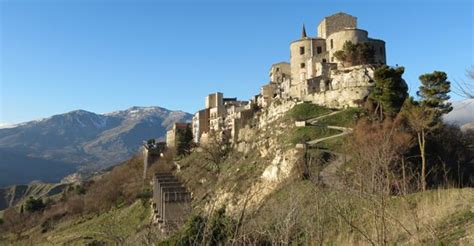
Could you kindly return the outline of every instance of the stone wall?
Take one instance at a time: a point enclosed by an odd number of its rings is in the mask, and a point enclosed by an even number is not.
[[[356,28],[357,26],[357,18],[353,16],[343,13],[338,13],[333,15],[326,17],[322,20],[318,26],[318,37],[325,38],[326,38],[333,33],[342,30],[346,28]]]
[[[363,43],[368,42],[368,32],[364,30],[358,29],[345,29],[347,30],[342,30],[329,35],[326,41],[328,49],[330,62],[337,62],[336,58],[334,57],[334,53],[338,51],[343,49],[344,44],[348,41],[352,42],[354,44]]]

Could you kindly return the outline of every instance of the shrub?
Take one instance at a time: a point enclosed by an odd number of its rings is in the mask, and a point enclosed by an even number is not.
[[[216,211],[208,218],[198,215],[192,216],[181,230],[168,240],[160,243],[160,245],[226,245],[232,237],[234,233],[234,229],[236,228],[236,222],[225,215],[225,208],[221,208]]]
[[[375,60],[374,57],[375,52],[373,48],[369,44],[365,43],[354,44],[350,41],[346,41],[344,45],[342,50],[336,51],[333,56],[340,61],[345,65],[352,66],[364,64],[373,64]]]
[[[26,211],[33,213],[34,212],[43,211],[46,206],[42,199],[43,198],[40,198],[36,199],[32,197],[28,197],[30,198],[26,201],[25,206]]]
[[[145,189],[138,194],[137,195],[137,199],[139,199],[141,200],[143,205],[146,206],[146,205],[151,198],[152,198],[153,194],[151,190],[149,189]]]

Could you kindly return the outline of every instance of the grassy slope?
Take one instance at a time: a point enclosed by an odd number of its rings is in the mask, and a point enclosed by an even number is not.
[[[356,227],[367,233],[372,240],[376,241],[372,212],[369,208],[375,204],[345,192],[337,192],[318,189],[308,181],[297,181],[288,184],[270,196],[260,210],[255,213],[253,220],[258,221],[261,231],[267,224],[269,232],[279,235],[285,232],[276,230],[287,226],[278,218],[283,218],[307,229],[316,231],[322,235],[320,239],[324,244],[346,245],[355,244],[367,244],[368,242],[358,233],[337,215],[341,213],[351,220]],[[474,213],[473,209],[474,199],[474,189],[469,187],[464,189],[456,189],[434,190],[421,193],[412,194],[405,197],[394,197],[389,201],[386,211],[388,217],[387,221],[388,235],[389,242],[397,244],[424,245],[451,245],[455,244],[472,245],[474,241]],[[287,212],[280,211],[298,211],[289,218]],[[309,242],[299,242],[305,244]]]
[[[301,121],[306,120],[320,116],[333,112],[334,110],[324,107],[313,104],[307,103],[301,103],[292,108],[291,110],[287,112],[287,116],[286,117],[294,121]]]
[[[352,127],[356,122],[357,116],[360,112],[360,109],[356,108],[342,109],[339,113],[326,117],[325,117],[318,121],[318,127],[310,126],[298,128],[293,128],[288,135],[287,140],[293,144],[313,139],[326,137],[340,133],[340,131],[326,128],[327,125],[346,127]],[[287,113],[286,118],[293,121],[298,120],[306,120],[328,114],[335,111],[334,110],[313,104],[305,103],[297,105]],[[315,147],[337,151],[344,140],[344,137],[339,137],[318,143]]]
[[[45,233],[41,233],[41,228],[38,226],[27,232],[28,237],[19,242],[14,243],[27,245],[33,241],[35,245],[83,245],[93,240],[93,239],[110,243],[114,243],[114,235],[118,235],[124,239],[135,234],[145,225],[149,223],[151,213],[148,205],[143,206],[140,200],[129,206],[115,209],[105,213],[95,216],[83,218],[78,217],[69,219],[58,224],[51,230]]]

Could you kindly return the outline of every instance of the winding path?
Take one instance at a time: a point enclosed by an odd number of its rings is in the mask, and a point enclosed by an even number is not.
[[[338,169],[345,163],[351,159],[351,157],[347,155],[324,149],[316,147],[318,149],[323,152],[332,154],[337,157],[329,163],[319,174],[323,184],[330,187],[338,189],[342,187],[342,183],[337,174]],[[307,142],[308,145],[313,146],[321,142],[331,139],[344,136],[352,133],[353,130],[351,128],[336,126],[325,126],[329,129],[337,130],[342,132],[331,136],[311,140]],[[320,127],[322,126],[317,122],[322,119],[339,113],[344,111],[337,111],[307,120],[306,123],[311,126]]]

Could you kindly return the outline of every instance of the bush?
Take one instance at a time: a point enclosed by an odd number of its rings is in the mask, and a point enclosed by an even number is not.
[[[146,189],[144,190],[138,194],[137,195],[137,199],[139,199],[141,200],[143,205],[146,206],[146,205],[151,198],[152,198],[153,194],[151,190],[150,189]]]
[[[41,198],[36,199],[32,197],[28,197],[30,198],[26,201],[25,206],[26,211],[33,213],[34,212],[43,211],[46,206],[46,205]]]
[[[365,43],[358,44],[354,44],[350,41],[346,41],[343,47],[343,49],[335,52],[334,56],[345,65],[352,66],[364,64],[373,64],[375,60],[374,57],[375,52],[373,48],[369,44]]]
[[[192,216],[180,232],[176,233],[173,237],[166,241],[160,243],[160,245],[212,245],[210,246],[219,245],[226,245],[232,237],[234,233],[234,229],[236,228],[236,222],[225,215],[225,208],[221,208],[215,212],[208,218],[198,215]]]

